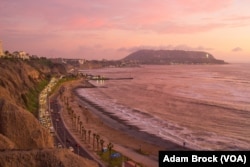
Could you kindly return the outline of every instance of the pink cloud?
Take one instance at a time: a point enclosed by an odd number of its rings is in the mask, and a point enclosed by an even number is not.
[[[153,1],[121,1],[109,0],[104,2],[102,1],[97,3],[93,1],[89,1],[85,4],[81,4],[83,9],[86,9],[86,5],[91,8],[81,13],[76,13],[77,16],[70,17],[68,18],[69,22],[62,22],[62,26],[68,29],[105,29],[114,29],[137,30],[146,30],[155,31],[163,33],[192,33],[196,31],[199,32],[207,31],[211,29],[217,28],[222,26],[222,24],[214,23],[208,23],[204,24],[198,23],[192,24],[182,24],[178,23],[180,17],[184,18],[180,15],[184,15],[184,17],[188,17],[190,14],[197,13],[212,12],[221,9],[230,4],[231,0],[222,0],[218,2],[207,0],[202,1],[202,3],[198,0],[182,0],[172,1],[168,2],[159,0]]]
[[[250,24],[250,14],[247,16],[239,16],[241,15],[235,16],[228,16],[222,19],[222,22],[226,22],[224,23],[228,24],[228,26],[233,27],[240,27],[249,26]]]
[[[38,3],[30,0],[25,0],[21,2],[15,1],[4,1],[5,5],[8,9],[2,8],[4,13],[11,17],[17,16],[25,20],[26,20],[31,17],[45,22],[49,28],[54,29],[68,30],[95,29],[105,29],[109,28],[118,29],[127,29],[133,30],[144,29],[148,30],[148,28],[154,31],[161,28],[158,27],[161,23],[163,27],[165,23],[169,24],[170,20],[177,20],[178,22],[179,17],[186,17],[194,12],[211,12],[220,9],[229,4],[232,0],[221,0],[217,2],[209,0],[203,0],[202,3],[198,0],[185,0],[167,1],[157,0],[153,1],[149,0],[140,0],[136,1],[132,0],[122,1],[113,0],[97,1],[90,1],[74,0],[73,2],[64,0],[48,1],[42,1]],[[10,12],[9,8],[11,8],[14,12]],[[25,21],[24,22],[22,26],[25,26]],[[191,27],[190,29],[195,29]]]
[[[172,22],[166,25],[160,26],[156,28],[158,33],[197,33],[202,32],[209,31],[213,29],[225,27],[225,25],[221,23],[215,23],[197,24],[186,24],[172,23]]]
[[[214,49],[212,48],[205,47],[200,45],[201,46],[194,47],[184,44],[180,45],[174,45],[157,46],[144,45],[131,47],[128,48],[124,47],[119,48],[117,51],[122,52],[124,52],[129,53],[134,52],[138,50],[146,49],[155,50],[185,50],[189,51],[187,50],[205,51],[210,51]]]
[[[232,52],[239,52],[243,50],[243,49],[239,47],[236,47],[232,49]]]
[[[177,0],[176,3],[184,10],[190,12],[213,12],[218,10],[223,9],[227,7],[231,4],[232,4],[232,0],[220,0],[216,1],[210,0],[202,0],[204,1],[196,0]]]
[[[49,53],[51,54],[60,53],[55,50],[60,50],[62,46],[66,46],[61,54],[67,55],[71,51],[77,50],[77,46],[85,46],[85,48],[80,49],[79,54],[88,53],[94,55],[103,55],[105,48],[112,48],[104,53],[114,55],[118,52],[116,48],[122,47],[117,43],[126,43],[130,46],[143,44],[144,40],[144,35],[146,34],[145,40],[151,40],[150,43],[158,43],[159,35],[186,34],[198,35],[204,32],[211,33],[217,29],[240,27],[249,26],[250,22],[250,14],[246,6],[243,14],[241,11],[242,3],[231,0],[221,0],[217,1],[209,0],[134,0],[70,0],[45,0],[41,1],[27,0],[2,0],[0,7],[0,18],[1,22],[0,35],[0,40],[4,42],[4,46],[11,48],[21,48],[26,46],[26,50],[32,49],[37,52],[40,48],[42,54]],[[92,47],[98,43],[106,47],[96,49]],[[244,6],[250,5],[249,1],[244,0]],[[142,40],[135,40],[135,38],[142,38]],[[53,52],[48,52],[55,47]],[[235,3],[237,3],[238,7],[234,7]],[[180,35],[178,40],[180,41],[182,37]],[[113,40],[117,38],[119,42]],[[210,18],[206,20],[202,18]]]

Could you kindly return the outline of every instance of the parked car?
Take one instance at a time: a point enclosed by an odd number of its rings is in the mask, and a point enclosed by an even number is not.
[[[71,152],[74,152],[74,148],[70,146],[69,149]]]

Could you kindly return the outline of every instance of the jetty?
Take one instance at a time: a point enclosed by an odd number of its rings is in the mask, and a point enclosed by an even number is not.
[[[126,77],[122,78],[92,78],[89,80],[130,80],[134,78],[131,77]]]
[[[123,77],[113,78],[105,77],[98,75],[89,75],[88,74],[87,79],[92,80],[101,80],[99,81],[106,80],[131,80],[134,78],[132,77]]]

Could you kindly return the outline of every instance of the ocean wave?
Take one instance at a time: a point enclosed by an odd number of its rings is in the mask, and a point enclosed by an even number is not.
[[[139,109],[133,109],[127,106],[117,103],[117,101],[106,97],[96,89],[97,90],[91,89],[78,89],[78,94],[82,96],[92,103],[96,108],[100,110],[100,108],[111,115],[116,116],[113,118],[118,118],[124,121],[129,125],[137,127],[141,131],[149,133],[159,137],[165,140],[168,140],[180,145],[182,145],[184,141],[187,147],[197,150],[205,150],[225,148],[232,148],[239,149],[245,144],[240,141],[234,143],[243,143],[236,145],[230,145],[229,139],[224,137],[221,137],[213,133],[205,132],[202,134],[197,135],[189,129],[180,126],[174,123],[160,118],[150,114],[142,111]],[[206,143],[210,143],[209,145]]]

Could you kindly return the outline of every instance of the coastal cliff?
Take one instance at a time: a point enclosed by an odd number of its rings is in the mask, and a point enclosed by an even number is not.
[[[122,60],[127,61],[135,61],[140,64],[225,64],[224,60],[219,60],[215,58],[211,54],[207,52],[195,51],[172,50],[171,50],[140,50],[130,54]]]
[[[36,118],[38,102],[33,100],[36,99],[39,92],[48,82],[51,75],[58,75],[66,72],[65,68],[61,65],[52,63],[48,60],[42,59],[31,60],[27,61],[15,59],[0,59],[0,138],[0,166],[18,166],[22,167],[31,166],[44,166],[44,162],[48,166],[58,166],[57,164],[64,166],[69,166],[69,164],[77,164],[74,166],[81,166],[85,160],[77,157],[76,155],[71,153],[67,150],[53,148],[54,146],[53,140],[48,130],[41,126]],[[96,166],[94,162],[88,166]]]
[[[90,160],[82,158],[80,158],[73,153],[65,149],[45,149],[41,150],[14,150],[10,151],[0,152],[0,166],[3,167],[56,167],[86,167],[97,167],[98,165],[94,162]]]

